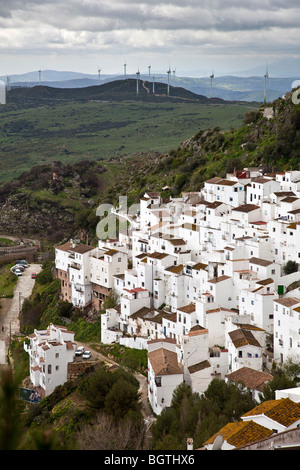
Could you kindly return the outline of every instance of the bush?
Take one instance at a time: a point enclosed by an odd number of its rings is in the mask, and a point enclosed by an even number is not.
[[[284,269],[284,274],[287,275],[298,271],[298,265],[296,261],[289,260],[284,266],[283,271]]]

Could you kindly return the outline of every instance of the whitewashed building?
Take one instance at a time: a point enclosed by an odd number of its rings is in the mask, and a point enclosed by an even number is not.
[[[67,330],[67,328],[50,324],[47,330],[34,330],[34,333],[29,336],[30,344],[28,345],[24,343],[24,350],[29,353],[30,369],[30,380],[34,387],[36,387],[42,397],[46,396],[53,392],[56,387],[65,383],[68,379],[68,364],[74,361],[76,346],[74,340],[74,332]]]

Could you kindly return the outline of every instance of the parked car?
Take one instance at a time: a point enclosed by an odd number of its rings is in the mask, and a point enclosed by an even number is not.
[[[79,346],[76,350],[75,352],[75,356],[80,356],[84,353],[85,349],[83,346]]]
[[[91,351],[85,351],[82,356],[83,359],[89,359],[91,356]]]
[[[26,260],[16,260],[16,265],[21,265],[25,268],[29,267],[28,266],[28,264]]]
[[[22,271],[26,270],[25,269],[23,265],[16,264],[15,267],[16,268]]]
[[[15,269],[15,271],[14,271],[17,276],[20,276],[24,273],[19,269]]]
[[[35,274],[37,273],[32,273],[31,276],[32,279],[35,279],[37,275]]]

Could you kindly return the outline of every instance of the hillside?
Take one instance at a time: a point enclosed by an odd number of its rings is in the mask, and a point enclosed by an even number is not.
[[[0,187],[0,219],[3,232],[29,234],[58,241],[65,237],[77,236],[81,233],[88,233],[91,241],[95,236],[95,228],[99,219],[96,216],[96,206],[101,203],[117,204],[119,196],[128,196],[128,204],[136,203],[146,190],[161,191],[166,185],[170,188],[164,191],[165,196],[178,196],[183,191],[196,191],[201,189],[205,180],[215,176],[223,176],[237,168],[253,166],[262,166],[266,172],[279,171],[299,168],[300,158],[300,105],[294,105],[289,95],[286,100],[278,99],[266,107],[269,117],[265,117],[265,109],[251,110],[246,113],[243,124],[239,128],[226,130],[217,127],[200,130],[176,147],[166,152],[144,152],[109,162],[80,162],[74,165],[57,164],[38,166],[11,182]],[[52,179],[52,171],[59,175],[58,181]]]
[[[292,169],[298,169],[300,165],[300,106],[292,103],[291,96],[289,93],[286,99],[279,99],[270,104],[263,106],[258,110],[250,111],[246,114],[242,125],[236,129],[225,130],[218,127],[201,130],[180,144],[179,147],[149,160],[133,175],[126,177],[122,180],[122,189],[128,196],[131,203],[136,202],[143,195],[146,190],[159,191],[166,186],[171,188],[165,191],[165,195],[179,196],[182,191],[197,191],[202,188],[204,181],[215,176],[225,177],[227,173],[233,172],[237,168],[261,166],[266,172],[281,171]],[[118,188],[114,193],[116,202],[121,182],[119,181]]]
[[[224,129],[229,126],[236,127],[240,125],[248,105],[243,103],[215,102],[203,97],[199,97],[183,89],[171,89],[172,96],[166,96],[166,85],[160,84],[154,97],[140,82],[140,97],[136,98],[136,80],[125,80],[101,86],[68,90],[42,87],[11,89],[7,96],[7,104],[0,107],[0,182],[8,181],[39,164],[50,164],[54,161],[60,161],[65,164],[72,164],[84,159],[97,161],[115,159],[145,151],[165,152],[176,146],[199,130],[212,126],[219,126]],[[254,110],[259,105],[250,105]]]
[[[182,87],[169,86],[169,96],[168,93],[168,87],[166,83],[155,82],[153,94],[153,83],[148,81],[142,80],[138,80],[138,91],[137,88],[137,79],[123,79],[102,84],[99,86],[92,86],[80,88],[57,88],[45,86],[38,86],[26,88],[12,88],[7,95],[7,104],[13,104],[28,103],[37,105],[46,101],[61,100],[87,101],[94,100],[99,100],[120,101],[137,99],[149,102],[160,102],[172,98],[172,102],[182,101],[183,100],[196,102],[206,104],[224,104],[224,100],[217,98],[210,99],[205,96],[194,93]]]

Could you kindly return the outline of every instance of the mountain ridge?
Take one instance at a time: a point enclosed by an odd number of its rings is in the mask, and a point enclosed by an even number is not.
[[[7,95],[7,104],[27,101],[29,102],[41,100],[108,100],[119,101],[137,99],[151,101],[159,101],[168,99],[177,100],[185,100],[199,102],[209,104],[219,104],[225,102],[219,98],[209,98],[194,93],[181,87],[176,87],[158,82],[153,85],[152,82],[141,80],[137,83],[137,79],[127,79],[123,80],[117,80],[100,85],[94,85],[89,87],[75,88],[54,88],[42,85],[25,88],[12,88]]]

